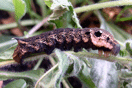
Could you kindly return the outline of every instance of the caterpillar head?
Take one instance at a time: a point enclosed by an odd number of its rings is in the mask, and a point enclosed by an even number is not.
[[[120,46],[116,40],[114,40],[114,37],[107,31],[102,29],[97,28],[91,29],[90,30],[91,41],[93,44],[94,45],[99,48],[100,48],[99,52],[100,54],[102,47],[104,51],[104,55],[107,56],[107,54],[112,53],[113,55],[117,55],[118,54],[120,50]]]

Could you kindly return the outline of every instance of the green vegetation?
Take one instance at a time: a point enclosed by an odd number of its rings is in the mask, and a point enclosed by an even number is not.
[[[121,46],[121,50],[118,56],[111,56],[107,58],[103,56],[99,56],[96,51],[91,51],[87,53],[85,49],[81,52],[76,53],[71,51],[62,52],[56,48],[51,55],[42,54],[31,57],[24,59],[24,63],[31,61],[38,60],[37,64],[33,68],[33,69],[29,71],[19,72],[4,71],[0,71],[0,80],[15,79],[15,81],[11,82],[4,87],[7,88],[11,87],[22,88],[27,88],[27,87],[31,88],[35,87],[36,88],[60,88],[62,83],[65,88],[70,88],[74,87],[67,81],[68,77],[75,76],[80,79],[82,86],[88,88],[117,88],[118,86],[122,88],[127,88],[132,87],[132,68],[131,70],[132,64],[132,40],[130,40],[132,37],[131,35],[127,33],[115,24],[117,22],[124,21],[128,21],[132,19],[131,16],[122,18],[121,16],[127,9],[131,8],[132,2],[131,0],[123,0],[117,1],[101,0],[95,4],[90,0],[52,0],[35,0],[41,11],[41,15],[34,11],[31,6],[33,0],[0,0],[0,10],[4,10],[9,12],[13,12],[16,22],[8,24],[0,24],[0,31],[7,30],[18,26],[22,31],[24,26],[28,28],[28,32],[22,37],[25,38],[32,36],[41,34],[43,32],[48,31],[53,29],[53,27],[60,28],[82,28],[79,22],[80,18],[77,17],[77,13],[80,15],[83,11],[84,20],[87,15],[92,13],[100,20],[100,28],[104,29],[108,31],[113,34],[114,38],[118,41]],[[0,68],[5,66],[13,64],[17,67],[16,63],[12,59],[12,55],[17,44],[17,41],[12,38],[17,36],[5,35],[0,35]],[[101,10],[99,9],[110,7],[114,7],[117,6],[125,6],[117,17],[115,23],[111,21],[106,20]],[[45,72],[43,68],[39,68],[40,65],[45,58],[49,58],[50,62],[51,62],[52,66],[49,70]],[[30,19],[26,20],[20,20],[26,13],[29,15]],[[42,30],[37,30],[43,26],[48,26],[47,28]],[[74,8],[75,5],[79,5],[80,7]],[[33,27],[28,27],[28,26],[36,25]]]

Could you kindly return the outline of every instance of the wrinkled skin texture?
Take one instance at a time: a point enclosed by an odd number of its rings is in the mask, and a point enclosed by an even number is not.
[[[116,55],[118,54],[120,50],[120,46],[116,40],[114,40],[113,36],[108,32],[105,30],[97,28],[86,28],[82,29],[64,28],[66,29],[62,28],[64,29],[55,29],[55,30],[43,33],[40,35],[32,37],[25,39],[14,38],[18,41],[18,45],[14,51],[13,58],[16,62],[21,63],[21,60],[26,57],[32,53],[36,53],[45,52],[47,54],[51,54],[54,49],[57,48],[61,49],[62,50],[69,50],[73,48],[74,48],[74,52],[78,52],[79,51],[83,48],[87,49],[92,48],[94,50],[98,49],[99,51],[99,55],[102,55],[102,51],[104,51],[104,54],[106,57],[109,56],[109,52],[110,53],[114,55]]]

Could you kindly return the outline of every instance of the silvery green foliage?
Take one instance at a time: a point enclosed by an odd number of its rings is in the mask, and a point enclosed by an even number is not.
[[[94,82],[97,87],[98,88],[117,88],[118,80],[118,76],[117,69],[114,62],[110,62],[102,60],[92,59],[92,63],[93,61],[91,71],[91,76]]]

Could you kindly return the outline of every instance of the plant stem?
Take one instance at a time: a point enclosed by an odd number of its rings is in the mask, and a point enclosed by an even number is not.
[[[58,63],[55,65],[50,69],[43,75],[42,75],[38,81],[36,83],[34,88],[37,88],[37,86],[39,83],[45,76],[58,67]]]
[[[30,36],[28,35],[31,35],[35,32],[42,26],[44,25],[42,24],[45,24],[48,20],[49,17],[45,17],[47,18],[44,18],[41,22],[37,24],[31,29],[30,30],[26,36],[25,35],[26,38]]]
[[[36,20],[24,20],[22,21],[21,22],[22,27],[23,26],[27,26],[36,24],[42,21]],[[8,24],[0,25],[0,30],[4,30],[12,28],[17,27],[17,23],[16,22]]]
[[[120,1],[112,1],[101,3],[94,4],[81,7],[79,7],[74,9],[76,13],[79,13],[87,11],[95,10],[104,8],[108,7],[121,6],[128,5],[132,5],[132,1],[130,0],[124,0]]]
[[[95,53],[83,52],[76,52],[78,53],[73,52],[72,54],[78,56],[78,57],[82,57],[85,58],[83,57],[93,58],[105,60],[112,62],[116,62],[116,61],[120,63],[132,63],[132,59],[125,57],[121,57],[113,56],[105,57],[104,55],[100,56],[99,55]]]
[[[43,58],[40,58],[35,66],[34,66],[33,70],[37,70],[41,64],[43,60]]]
[[[68,84],[64,78],[62,78],[62,82],[65,88],[70,88]],[[49,59],[52,65],[54,66],[56,63],[51,55],[50,57],[49,55]]]

